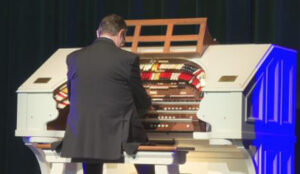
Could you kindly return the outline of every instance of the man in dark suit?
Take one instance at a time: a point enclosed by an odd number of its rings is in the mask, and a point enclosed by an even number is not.
[[[125,51],[119,48],[125,43],[126,25],[124,19],[116,15],[109,15],[102,20],[97,31],[97,38],[94,43],[78,51],[73,52],[67,56],[68,75],[68,80],[67,84],[69,89],[70,109],[65,136],[63,142],[61,154],[64,157],[68,157],[79,160],[86,163],[86,173],[102,173],[102,166],[103,162],[121,160],[124,148],[132,150],[136,149],[138,144],[146,142],[147,138],[144,129],[140,120],[139,120],[151,105],[151,101],[141,83],[139,65],[139,57],[133,53]]]

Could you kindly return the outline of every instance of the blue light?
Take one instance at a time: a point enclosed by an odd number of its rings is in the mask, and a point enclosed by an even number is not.
[[[252,102],[251,113],[256,137],[251,144],[256,147],[256,153],[254,159],[257,174],[294,174],[294,146],[296,141],[295,132],[295,117],[296,95],[296,61],[297,53],[293,50],[288,49],[274,45],[273,44],[263,58],[263,62],[256,73],[255,80],[256,85],[252,94]]]

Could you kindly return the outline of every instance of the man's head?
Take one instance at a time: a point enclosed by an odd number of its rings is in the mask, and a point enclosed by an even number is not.
[[[123,18],[122,17],[115,14],[111,14],[103,18],[99,25],[99,26],[96,32],[97,36],[97,38],[104,37],[106,37],[112,39],[117,47],[120,47],[124,45],[125,43],[125,39],[127,27],[125,22]]]

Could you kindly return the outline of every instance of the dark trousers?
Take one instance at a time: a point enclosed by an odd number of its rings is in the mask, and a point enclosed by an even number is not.
[[[148,165],[136,164],[135,167],[138,173],[139,174],[155,174],[155,170],[154,165]]]
[[[101,163],[83,163],[83,168],[84,174],[102,174],[103,168],[103,163],[99,162]]]
[[[103,163],[83,163],[84,174],[102,174],[103,167]],[[136,171],[137,169],[138,174],[155,174],[155,170],[153,165],[144,165],[138,164],[140,165],[135,165]]]

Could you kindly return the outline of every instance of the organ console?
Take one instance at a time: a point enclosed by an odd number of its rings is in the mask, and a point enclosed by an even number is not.
[[[152,107],[142,121],[151,140],[172,140],[177,147],[184,146],[193,147],[194,150],[188,153],[184,162],[179,168],[181,173],[217,173],[228,174],[271,173],[276,170],[285,173],[293,173],[293,149],[295,141],[294,129],[295,125],[295,78],[296,52],[276,45],[264,44],[206,45],[213,42],[207,30],[205,17],[196,19],[139,20],[128,20],[127,25],[135,27],[135,31],[141,31],[143,25],[167,25],[167,31],[165,36],[143,36],[137,32],[132,36],[128,36],[127,40],[132,43],[131,47],[125,47],[126,50],[135,52],[141,56],[140,65],[142,84],[152,99]],[[37,145],[59,141],[63,138],[69,108],[68,91],[66,84],[66,75],[67,71],[65,59],[68,54],[76,49],[58,49],[34,74],[22,84],[17,91],[18,101],[16,136],[22,137],[25,143],[34,153],[38,160],[42,174],[47,174],[54,170],[54,163],[68,163],[72,161],[65,159],[59,158],[59,154],[38,148]],[[195,23],[200,25],[198,35],[171,35],[175,25],[189,25]],[[134,168],[129,164],[105,164],[105,173],[115,173],[134,172]],[[140,41],[147,42],[164,40],[164,46],[143,47],[138,45]],[[197,40],[197,44],[190,46],[185,45],[177,46],[172,46],[172,41],[186,41],[189,40]],[[78,173],[82,172],[76,163],[75,167],[65,167],[65,173]],[[151,156],[154,165],[156,161],[162,160],[157,149]],[[286,145],[281,145],[279,141],[284,141]]]

